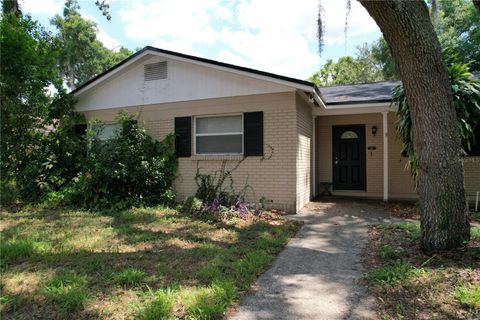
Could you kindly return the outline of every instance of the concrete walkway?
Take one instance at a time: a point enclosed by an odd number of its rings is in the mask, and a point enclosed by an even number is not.
[[[270,269],[258,279],[254,292],[242,299],[238,311],[230,318],[234,320],[263,319],[377,319],[373,307],[374,299],[366,296],[365,289],[358,281],[363,274],[361,254],[367,243],[367,235],[368,225],[391,221],[379,205],[344,200],[327,203],[312,203],[299,214],[292,217],[306,223],[280,254]]]

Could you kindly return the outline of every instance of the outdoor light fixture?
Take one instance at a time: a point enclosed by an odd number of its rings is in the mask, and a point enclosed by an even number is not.
[[[375,136],[377,132],[377,126],[372,126],[371,133],[372,131],[373,136]]]

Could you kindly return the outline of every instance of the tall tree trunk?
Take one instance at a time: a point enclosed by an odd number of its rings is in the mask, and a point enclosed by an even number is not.
[[[463,175],[463,167],[461,151],[461,143],[456,124],[456,117],[448,75],[442,60],[440,45],[429,17],[428,8],[423,0],[404,1],[400,0],[387,0],[381,1],[359,0],[379,26],[389,46],[400,73],[411,114],[415,148],[418,156],[419,176],[419,190],[422,212],[421,218],[422,246],[425,251],[439,251],[457,248],[463,245],[470,238],[470,229],[468,220]]]

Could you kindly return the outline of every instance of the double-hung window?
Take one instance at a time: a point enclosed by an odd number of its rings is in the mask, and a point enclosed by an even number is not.
[[[94,125],[93,128],[92,128],[95,134],[97,139],[103,141],[113,138],[115,135],[116,129],[117,131],[120,127],[121,126],[117,123],[109,123],[105,124],[99,125]]]
[[[213,116],[201,116],[195,117],[195,150],[196,154],[243,154],[243,114],[237,115]]]

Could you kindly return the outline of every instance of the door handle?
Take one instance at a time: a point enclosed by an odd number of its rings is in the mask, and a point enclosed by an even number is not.
[[[334,164],[337,165],[338,165],[338,158],[335,158]]]

